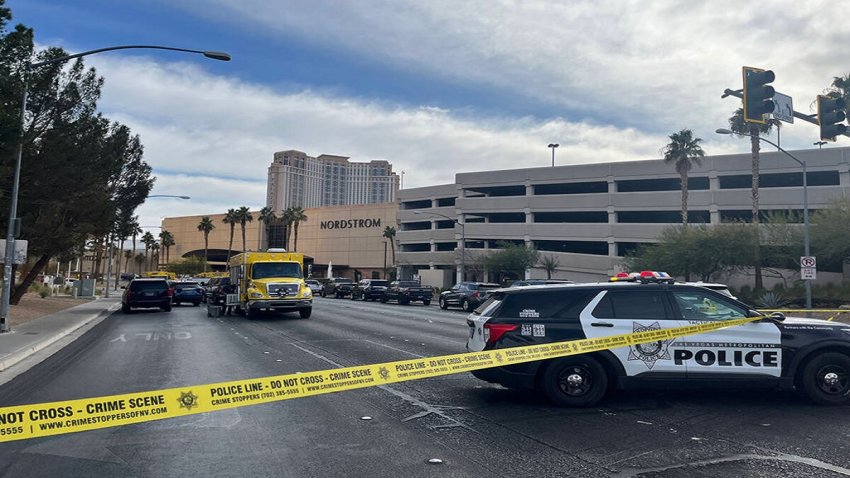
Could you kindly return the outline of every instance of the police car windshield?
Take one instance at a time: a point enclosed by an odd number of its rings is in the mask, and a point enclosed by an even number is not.
[[[291,262],[277,262],[275,263],[254,263],[252,270],[252,279],[278,278],[302,278],[301,266],[297,263]]]

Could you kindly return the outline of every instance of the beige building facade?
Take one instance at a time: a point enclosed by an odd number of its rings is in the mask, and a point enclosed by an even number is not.
[[[396,228],[397,203],[391,203],[362,205],[304,209],[307,220],[299,224],[297,245],[294,236],[290,237],[287,249],[303,253],[307,256],[308,270],[315,277],[326,277],[330,264],[333,276],[357,278],[383,277],[385,262],[387,268],[393,268],[393,248],[382,235],[387,226]],[[197,227],[204,215],[197,216],[167,217],[162,222],[162,227],[174,236],[175,244],[171,249],[170,258],[172,262],[188,257],[204,257],[204,235]],[[213,268],[223,270],[227,255],[231,227],[223,222],[224,214],[209,215],[215,226],[209,237],[209,262]],[[265,226],[257,220],[260,212],[252,211],[254,220],[246,225],[246,250],[266,250],[266,239]],[[242,252],[241,227],[237,224],[235,228],[232,253]]]

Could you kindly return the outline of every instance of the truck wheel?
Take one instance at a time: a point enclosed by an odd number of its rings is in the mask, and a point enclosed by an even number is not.
[[[383,303],[387,303],[388,299],[387,300],[386,296],[382,296],[380,299],[380,302]]]
[[[429,306],[431,302],[431,300],[429,299],[425,299],[427,300],[423,300],[423,305],[425,306]]]
[[[128,314],[132,313],[132,311],[131,307],[127,304],[122,304],[122,311],[124,314]]]
[[[400,297],[398,301],[400,305],[407,305],[410,303],[410,299],[405,297]]]
[[[470,312],[473,310],[471,304],[468,299],[464,298],[461,303],[461,306],[463,310]]]
[[[438,300],[440,309],[446,310],[448,308],[448,304],[444,297],[440,297]]]
[[[257,311],[249,308],[245,310],[245,314],[246,319],[251,320],[257,317]]]
[[[809,361],[801,372],[800,382],[807,396],[813,401],[821,405],[841,405],[850,403],[850,357],[841,353],[833,352],[827,352],[816,356]]]
[[[608,389],[608,378],[604,368],[595,358],[584,356],[575,356],[556,360],[548,366],[543,374],[541,385],[544,392],[548,399],[558,406],[592,406],[602,399]]]
[[[312,311],[312,307],[308,308],[299,309],[299,314],[301,319],[306,319],[310,318]]]
[[[166,312],[170,312],[172,309],[172,307],[169,303],[169,305],[162,307],[162,311]]]

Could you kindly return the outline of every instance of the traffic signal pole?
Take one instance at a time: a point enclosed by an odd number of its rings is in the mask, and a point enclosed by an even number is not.
[[[817,119],[817,115],[810,115],[804,114],[793,110],[793,115],[794,117],[815,125],[820,126]],[[720,98],[725,98],[729,96],[733,96],[740,99],[743,99],[743,93],[741,89],[735,90],[730,89],[726,88]],[[850,131],[843,133],[844,136],[850,137]]]

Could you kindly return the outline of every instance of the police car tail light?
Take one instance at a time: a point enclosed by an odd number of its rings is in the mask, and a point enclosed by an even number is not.
[[[480,292],[476,291],[471,294],[472,299],[473,298],[479,298],[480,296]]]
[[[167,290],[167,296],[169,297],[173,297],[175,289],[173,287],[169,287]]]
[[[483,332],[484,338],[487,343],[496,343],[505,333],[513,331],[517,329],[519,325],[511,324],[490,324],[488,323],[483,325]]]

